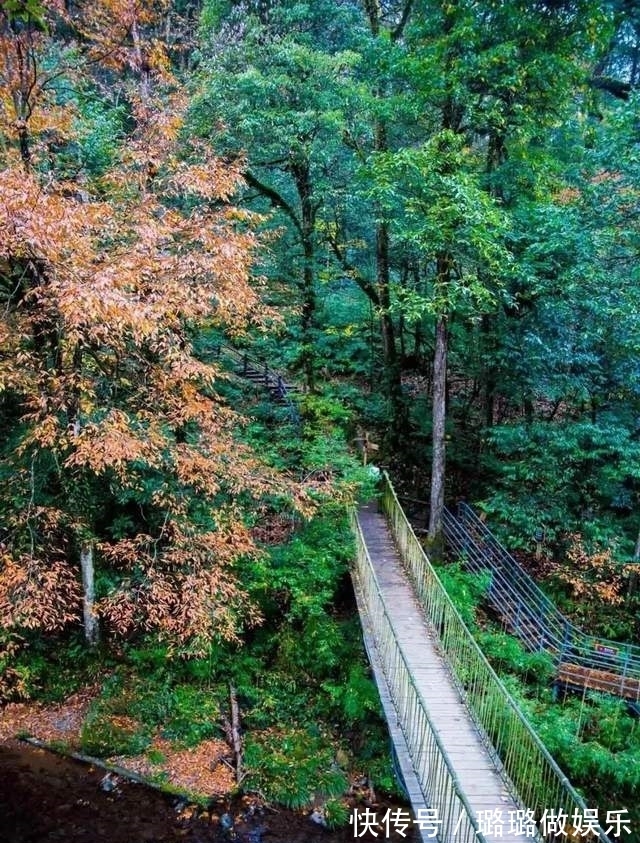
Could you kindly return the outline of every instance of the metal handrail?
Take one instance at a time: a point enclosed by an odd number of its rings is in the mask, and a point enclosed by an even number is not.
[[[640,700],[640,647],[629,643],[618,642],[586,633],[566,618],[501,544],[467,504],[459,505],[458,519],[447,512],[444,519],[444,531],[446,540],[464,559],[471,570],[491,572],[492,582],[487,596],[509,623],[512,629],[530,648],[548,651],[560,672],[570,665],[574,670],[576,681],[580,681],[576,668],[587,671],[586,681],[598,689],[630,699]]]
[[[439,637],[447,665],[488,750],[497,762],[505,783],[515,797],[540,819],[549,808],[564,811],[569,818],[577,816],[584,817],[587,806],[553,758],[489,663],[446,592],[398,501],[395,491],[385,471],[383,478],[381,505],[387,517],[399,551],[425,615]],[[597,838],[605,843],[608,839],[602,830],[598,829]]]
[[[220,359],[224,356],[240,367],[239,373],[245,377],[252,371],[261,375],[264,387],[275,394],[286,403],[290,418],[293,424],[300,426],[300,412],[291,396],[291,388],[279,373],[270,368],[266,362],[253,358],[246,352],[241,352],[234,348],[225,344],[217,343],[214,347],[215,358]]]
[[[356,541],[356,553],[355,578],[368,615],[380,661],[406,742],[419,785],[426,804],[435,809],[439,827],[438,838],[443,841],[453,841],[455,835],[456,843],[487,843],[481,833],[472,809],[460,786],[454,767],[437,733],[429,720],[428,709],[413,678],[401,645],[395,634],[356,513],[351,511],[352,527]]]

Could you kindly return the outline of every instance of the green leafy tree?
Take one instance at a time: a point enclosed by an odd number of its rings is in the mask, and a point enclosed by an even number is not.
[[[318,332],[318,270],[322,263],[322,224],[332,192],[341,181],[343,151],[341,145],[348,86],[358,56],[346,48],[345,32],[349,33],[353,20],[347,3],[336,20],[327,4],[302,4],[285,2],[260,4],[246,9],[243,4],[214,4],[216,15],[209,6],[204,12],[206,61],[192,113],[192,123],[198,133],[208,138],[219,153],[243,160],[243,174],[248,188],[242,200],[262,209],[271,208],[274,212],[273,226],[286,228],[278,252],[277,271],[296,285],[299,292],[301,343],[300,363],[309,386],[314,388],[317,364],[315,348]]]

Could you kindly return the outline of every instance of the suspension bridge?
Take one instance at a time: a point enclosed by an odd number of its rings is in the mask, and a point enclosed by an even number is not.
[[[464,843],[523,837],[559,839],[609,840],[597,820],[597,810],[589,808],[554,761],[482,653],[439,580],[398,501],[389,479],[385,474],[380,506],[370,504],[351,516],[357,547],[353,578],[367,648],[421,838]]]

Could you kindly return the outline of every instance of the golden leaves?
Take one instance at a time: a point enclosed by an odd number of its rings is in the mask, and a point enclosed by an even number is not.
[[[130,463],[138,462],[157,468],[161,463],[161,449],[166,443],[164,438],[154,428],[146,427],[137,431],[129,416],[124,411],[113,408],[101,422],[91,422],[82,428],[75,438],[73,451],[66,459],[65,466],[70,468],[77,467],[89,468],[95,475],[103,474],[108,468],[125,477]]]
[[[0,625],[5,628],[17,627],[27,629],[41,629],[47,631],[54,631],[62,629],[77,618],[81,595],[80,586],[76,572],[67,561],[35,558],[26,555],[15,559],[4,553],[0,559]]]
[[[566,553],[566,560],[554,566],[554,575],[571,589],[572,596],[587,602],[599,602],[611,605],[618,605],[625,601],[625,585],[620,567],[616,562],[611,548],[587,549],[580,534],[572,534],[569,538],[571,543]]]
[[[170,522],[154,541],[148,536],[103,547],[103,552],[121,563],[126,557],[131,573],[100,604],[101,612],[115,632],[125,635],[139,628],[158,633],[192,654],[203,652],[215,637],[236,641],[240,619],[245,623],[257,623],[260,617],[234,576],[230,563],[240,554],[255,553],[255,548],[245,528],[238,522],[229,525],[230,529],[204,533],[183,532],[176,522]]]
[[[108,568],[118,585],[95,608],[117,633],[128,634],[137,629],[155,630],[194,652],[217,636],[234,639],[242,625],[259,619],[234,572],[235,560],[258,553],[241,513],[232,502],[242,495],[251,500],[291,496],[302,511],[309,502],[293,483],[269,469],[233,435],[240,420],[213,392],[221,371],[194,358],[189,338],[203,326],[222,325],[241,333],[249,323],[275,319],[275,314],[261,305],[252,267],[258,244],[251,215],[226,205],[239,183],[242,161],[222,162],[201,145],[184,146],[180,134],[187,102],[184,92],[172,83],[165,47],[156,29],[164,4],[118,0],[66,4],[53,0],[45,5],[51,18],[63,16],[72,47],[52,51],[46,32],[34,33],[31,43],[20,45],[12,34],[0,31],[0,135],[6,142],[0,165],[0,271],[3,281],[0,306],[0,389],[10,390],[24,431],[14,454],[10,492],[4,493],[12,530],[11,547],[3,548],[0,576],[0,623],[54,630],[79,620],[81,592],[77,555],[80,541],[96,539],[96,566]],[[72,111],[56,100],[50,74],[55,71],[66,84],[87,76],[87,57],[105,74],[128,67],[122,85],[134,127],[124,143],[113,142],[114,168],[95,185],[79,174],[57,178],[54,143],[72,134]],[[125,500],[139,507],[138,522],[126,521],[123,538],[106,540],[105,518]],[[17,51],[24,48],[30,57],[30,78],[14,64]],[[29,100],[21,112],[18,99],[26,83]],[[43,506],[54,498],[61,510]],[[153,85],[166,85],[159,96]]]

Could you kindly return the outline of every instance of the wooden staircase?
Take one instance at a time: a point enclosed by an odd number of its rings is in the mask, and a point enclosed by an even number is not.
[[[301,420],[296,401],[302,391],[299,386],[285,380],[281,374],[271,368],[267,363],[249,356],[247,352],[243,352],[223,344],[217,344],[213,350],[214,359],[223,361],[239,376],[252,383],[257,387],[265,390],[274,404],[286,408],[291,421],[296,427],[300,426]]]
[[[612,641],[587,634],[568,620],[493,535],[467,504],[461,504],[456,515],[446,510],[444,517],[444,534],[449,549],[463,560],[467,569],[489,575],[488,601],[501,618],[506,629],[518,637],[529,651],[545,651],[551,656],[556,668],[555,684],[566,689],[599,691],[623,698],[635,709],[640,707],[640,647],[634,644]]]

